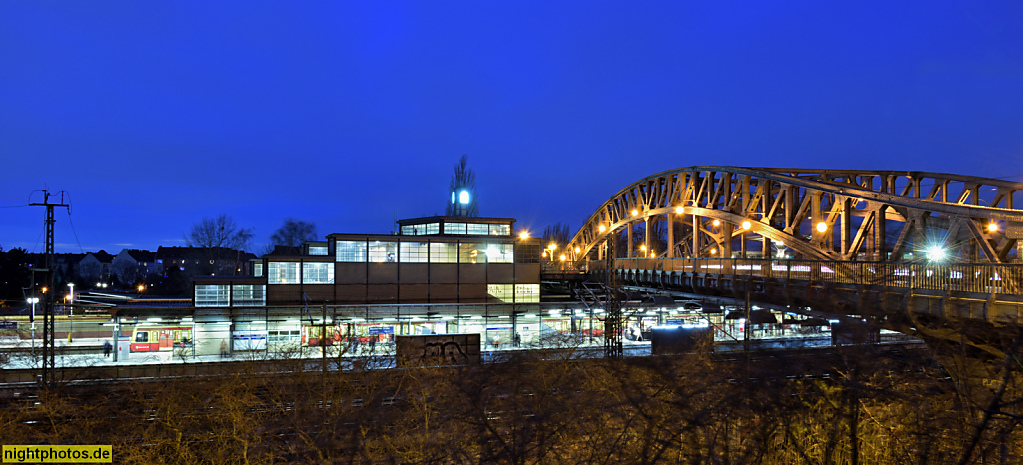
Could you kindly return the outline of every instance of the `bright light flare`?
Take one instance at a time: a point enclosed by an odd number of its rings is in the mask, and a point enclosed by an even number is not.
[[[631,212],[632,216],[637,216],[639,214],[638,210],[634,209]]]
[[[999,227],[997,223],[993,222],[992,222],[987,225],[987,231],[993,233],[999,231]]]
[[[946,256],[946,251],[942,248],[938,246],[933,246],[927,249],[926,254],[928,260],[933,261],[939,261],[943,260]]]
[[[677,215],[678,214],[683,214],[684,210],[685,209],[681,206],[677,206],[675,211]]]
[[[744,230],[748,230],[751,229],[751,222],[748,220],[744,220],[741,225]]]
[[[529,234],[527,230],[526,232],[525,230],[521,232],[520,233],[519,235],[520,239],[527,239],[529,238]]]
[[[816,224],[816,230],[821,233],[823,233],[827,231],[828,227],[826,223],[822,221]]]
[[[598,226],[598,230],[601,234],[602,233],[606,231],[606,226],[602,224]]]

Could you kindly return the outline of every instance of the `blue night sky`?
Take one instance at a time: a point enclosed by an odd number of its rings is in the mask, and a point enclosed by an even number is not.
[[[515,218],[534,233],[555,222],[568,223],[573,233],[604,200],[633,181],[663,170],[695,165],[715,165],[933,171],[1023,180],[1023,4],[1016,2],[644,2],[639,6],[617,2],[41,2],[24,0],[0,2],[0,247],[43,251],[43,208],[26,206],[34,189],[68,190],[74,209],[57,213],[57,251],[72,252],[182,245],[184,233],[200,218],[225,213],[253,231],[259,248],[287,216],[316,223],[319,232],[388,233],[395,219],[443,214],[454,164],[465,153],[477,177],[481,215]]]

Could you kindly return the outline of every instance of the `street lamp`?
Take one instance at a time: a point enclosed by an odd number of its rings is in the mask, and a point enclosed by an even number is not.
[[[32,304],[31,311],[31,327],[32,349],[32,354],[34,358],[35,352],[35,315],[36,305],[39,301],[38,297],[33,296],[33,297],[28,298],[28,303]]]
[[[73,342],[73,329],[74,289],[74,283],[68,283],[69,289],[68,301],[69,305],[69,326],[68,343]]]

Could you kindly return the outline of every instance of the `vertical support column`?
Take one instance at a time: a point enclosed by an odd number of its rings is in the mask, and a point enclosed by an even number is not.
[[[840,229],[840,251],[843,256],[848,253],[851,245],[851,239],[852,219],[850,203],[850,199],[842,197],[840,201],[840,218],[841,222]],[[836,196],[836,200],[838,200],[839,196]]]
[[[644,236],[644,245],[645,251],[644,258],[649,257],[650,252],[652,251],[651,246],[651,237],[652,233],[651,228],[651,217],[647,215],[644,219],[644,229],[645,227]]]
[[[886,213],[887,207],[883,205],[877,208],[875,215],[875,226],[874,230],[875,234],[874,247],[874,256],[876,261],[887,261],[886,226]]]
[[[785,187],[784,219],[783,230],[790,231],[794,224],[799,224],[799,219],[794,217],[797,208],[795,201],[796,189],[792,186]]]
[[[119,347],[120,325],[120,315],[115,316],[114,323],[112,330],[113,357],[113,361],[116,362],[118,361]]]
[[[728,259],[732,257],[732,238],[733,230],[734,226],[730,223],[722,222],[723,239],[722,244],[722,249],[721,258]]]
[[[821,194],[818,190],[811,193],[811,207],[810,230],[812,236],[819,236],[819,243],[821,248],[825,248],[828,244],[827,238],[828,236],[821,233],[817,232],[816,227],[819,222],[823,221],[821,210]],[[801,221],[798,218],[797,221]]]
[[[668,248],[666,256],[668,258],[675,258],[674,249],[675,242],[674,239],[674,219],[675,213],[669,212],[666,216],[667,238],[667,248]]]
[[[700,221],[698,216],[694,214],[692,217],[692,226],[693,230],[692,237],[692,252],[693,258],[699,258],[700,254],[699,233],[699,225]]]
[[[628,222],[627,227],[627,235],[626,254],[626,258],[633,258],[633,224]],[[608,250],[613,250],[612,248]]]
[[[774,257],[772,251],[772,243],[771,239],[765,236],[761,236],[762,238],[762,259],[768,260],[772,260]]]

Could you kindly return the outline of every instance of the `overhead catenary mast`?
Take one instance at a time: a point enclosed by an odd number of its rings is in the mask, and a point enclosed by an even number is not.
[[[623,359],[623,343],[622,338],[623,326],[621,308],[619,297],[620,287],[617,279],[615,267],[615,243],[617,236],[613,234],[608,236],[606,243],[605,271],[606,275],[605,295],[606,299],[605,306],[604,353],[606,358],[613,359]]]
[[[54,243],[54,207],[61,207],[70,208],[69,204],[64,203],[65,191],[59,191],[60,203],[51,203],[49,199],[51,195],[56,196],[58,194],[50,194],[47,190],[43,190],[44,199],[43,203],[30,203],[31,206],[46,206],[46,266],[50,293],[45,299],[43,317],[43,337],[41,371],[40,382],[46,387],[54,387],[56,383],[55,354],[54,297],[56,295],[55,284]]]

